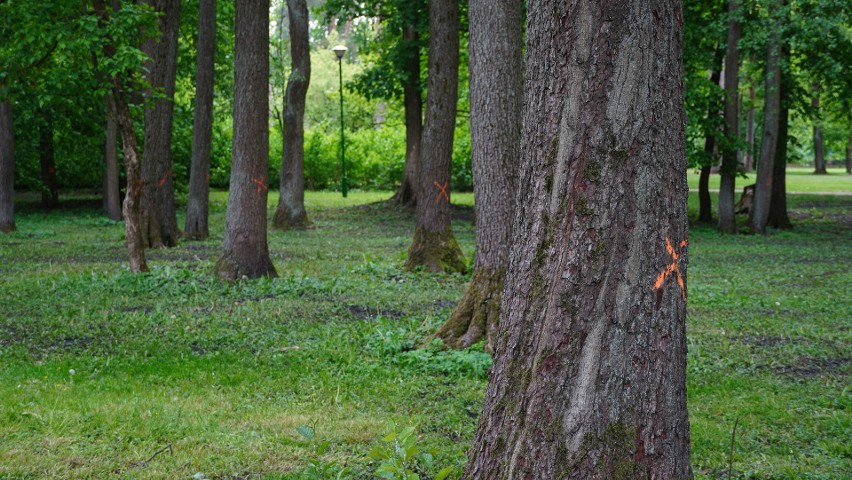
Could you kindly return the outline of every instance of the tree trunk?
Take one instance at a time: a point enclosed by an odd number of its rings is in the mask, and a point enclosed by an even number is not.
[[[739,13],[738,0],[729,0],[729,15],[724,79],[725,89],[725,135],[726,141],[723,149],[723,156],[720,174],[719,211],[718,230],[723,233],[736,233],[737,228],[734,210],[735,198],[735,181],[738,165],[736,153],[737,136],[739,131],[738,122],[738,82],[739,54],[738,43],[741,37],[742,27],[737,17]]]
[[[427,95],[425,128],[423,134],[423,147],[417,177],[417,193],[416,226],[406,265],[407,270],[421,265],[431,272],[464,272],[466,267],[463,255],[451,227],[450,198],[451,163],[458,93],[459,37],[459,3],[453,0],[429,0],[429,73]]]
[[[304,176],[304,117],[306,96],[310,81],[311,71],[309,43],[309,22],[306,0],[287,0],[291,54],[292,70],[288,80],[285,96],[283,136],[282,165],[280,184],[279,199],[273,222],[275,228],[288,229],[304,229],[310,227],[311,223],[308,218],[304,202],[305,181]]]
[[[16,230],[14,211],[14,135],[12,107],[11,99],[0,100],[0,232],[11,232]]]
[[[772,184],[772,190],[768,218],[768,225],[780,229],[792,229],[793,227],[788,215],[786,197],[786,172],[789,114],[789,91],[791,83],[789,71],[782,67],[780,71],[780,90],[779,95],[780,107],[777,143],[773,165]],[[783,42],[782,51],[783,58],[780,63],[786,65],[790,54],[788,42]]]
[[[756,95],[754,85],[749,85],[749,100],[750,98],[749,108],[747,116],[747,124],[746,135],[747,149],[744,164],[744,170],[748,172],[752,171],[754,167],[754,155],[755,133],[755,109],[754,107]]]
[[[851,127],[847,138],[846,151],[845,157],[846,163],[846,170],[847,174],[852,175],[852,129]]]
[[[522,19],[521,4],[515,0],[470,0],[469,5],[470,32],[469,43],[470,75],[471,143],[476,219],[476,251],[474,269],[470,285],[449,319],[436,334],[447,344],[456,348],[465,348],[485,337],[486,351],[492,351],[498,323],[500,300],[508,261],[515,194],[515,176],[519,162],[522,79]]]
[[[778,141],[779,118],[780,110],[780,89],[781,73],[780,66],[781,48],[780,27],[777,23],[773,22],[767,49],[766,71],[764,92],[763,131],[755,185],[753,206],[749,211],[749,226],[751,233],[765,234],[766,230],[773,187],[773,167]],[[777,13],[782,1],[777,1],[773,8]]]
[[[812,105],[814,112],[813,141],[815,174],[827,174],[822,126],[820,118],[820,106],[819,83],[815,83],[815,93],[812,99]]]
[[[707,130],[705,133],[705,139],[704,152],[707,163],[701,166],[699,181],[699,212],[698,223],[713,224],[712,207],[712,202],[709,190],[709,182],[712,166],[714,166],[718,160],[716,154],[716,137],[717,133],[715,123],[708,120],[719,115],[720,106],[714,100],[708,109],[708,117]],[[717,48],[714,60],[714,68],[711,72],[709,80],[714,85],[719,85],[721,78],[721,64],[724,56],[724,52],[721,48]]]
[[[235,14],[235,82],[232,157],[232,164],[223,248],[223,252],[215,267],[217,274],[227,281],[233,281],[244,277],[253,278],[264,276],[275,277],[276,273],[269,254],[267,240],[268,157],[269,133],[268,123],[269,31],[269,0],[237,0]]]
[[[180,13],[180,0],[145,0],[161,14],[159,18],[159,39],[152,39],[147,41],[144,49],[151,59],[146,66],[148,70],[147,79],[155,89],[162,89],[165,97],[153,100],[151,105],[145,109],[144,122],[145,137],[143,146],[141,215],[143,239],[147,247],[172,247],[177,245],[180,234],[177,224],[172,169],[172,157],[171,146],[175,84],[177,65],[177,50]]]
[[[201,0],[199,6],[198,41],[197,46],[196,89],[190,177],[187,210],[183,237],[192,240],[202,240],[209,237],[208,217],[209,209],[209,187],[212,135],[214,77],[216,30],[216,0]]]
[[[117,126],[113,116],[110,112],[110,99],[106,98],[107,119],[105,140],[104,161],[103,191],[102,193],[104,210],[107,214],[108,218],[114,221],[119,221],[122,219],[119,177],[117,143]]]
[[[625,2],[541,0],[528,3],[524,113],[518,198],[509,266],[502,300],[499,333],[485,401],[464,478],[473,479],[657,478],[662,479],[691,479],[689,427],[686,405],[686,333],[687,199],[681,3],[674,0]]]
[[[52,209],[59,206],[59,198],[56,177],[54,135],[53,123],[48,112],[41,111],[42,121],[39,130],[39,160],[42,184],[41,203],[42,207],[48,209]]]
[[[403,89],[406,127],[406,153],[403,178],[402,183],[391,200],[398,205],[412,207],[417,203],[416,194],[417,174],[421,155],[420,151],[423,127],[422,111],[423,105],[420,84],[420,59],[419,36],[416,29],[416,23],[412,22],[403,29],[403,41],[411,46],[405,51],[408,55],[405,61],[407,76]]]

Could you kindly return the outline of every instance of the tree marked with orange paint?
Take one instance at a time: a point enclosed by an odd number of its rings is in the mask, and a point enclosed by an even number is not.
[[[444,182],[442,186],[438,181],[434,181],[435,186],[440,190],[436,195],[435,204],[439,203],[442,196],[449,204],[449,198],[447,190],[448,186],[448,182]]]
[[[679,245],[680,252],[675,252],[674,248],[667,236],[665,240],[667,250],[672,259],[672,261],[658,276],[653,286],[653,290],[658,290],[663,285],[666,278],[673,273],[674,273],[677,279],[677,282],[682,292],[682,298],[686,301],[686,291],[683,279],[679,270],[678,261],[680,256],[683,252],[682,249],[688,245],[688,241],[685,238]]]

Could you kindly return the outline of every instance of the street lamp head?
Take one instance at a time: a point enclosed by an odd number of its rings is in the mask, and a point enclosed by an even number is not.
[[[332,49],[336,55],[338,59],[338,60],[342,60],[343,57],[347,51],[348,50],[346,46],[342,45],[337,45]]]

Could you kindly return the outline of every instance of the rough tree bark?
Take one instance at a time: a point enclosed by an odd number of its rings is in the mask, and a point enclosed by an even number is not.
[[[789,114],[790,101],[789,96],[791,84],[791,77],[789,71],[790,44],[782,38],[779,92],[780,111],[779,116],[777,142],[773,164],[772,185],[772,191],[767,222],[769,226],[781,229],[792,229],[793,225],[789,219],[786,198],[786,172]]]
[[[190,177],[186,220],[183,237],[192,240],[202,240],[209,237],[208,217],[209,213],[209,185],[212,137],[214,74],[216,35],[216,0],[201,0],[199,4],[199,14],[196,66],[196,89]]]
[[[113,116],[110,112],[110,99],[106,98],[106,106],[107,116],[105,134],[103,190],[102,194],[103,208],[110,220],[117,221],[122,220],[119,178],[117,142],[117,126]]]
[[[754,167],[754,155],[755,133],[755,110],[754,106],[755,102],[756,94],[754,86],[750,84],[749,89],[749,99],[750,101],[747,116],[746,139],[747,147],[745,154],[743,167],[746,172],[752,171]]]
[[[735,199],[735,181],[738,165],[736,153],[737,149],[735,145],[739,131],[738,94],[739,49],[738,45],[742,32],[742,26],[738,19],[739,13],[739,5],[738,0],[729,0],[729,15],[724,77],[725,93],[725,126],[724,133],[727,140],[723,150],[722,164],[720,170],[720,183],[718,221],[718,230],[723,233],[736,233],[737,229],[734,209]]]
[[[235,82],[232,157],[232,164],[223,248],[223,252],[215,267],[216,273],[225,280],[232,281],[245,277],[277,276],[270,257],[267,244],[268,142],[269,12],[269,0],[237,0],[235,14]]]
[[[686,404],[686,273],[688,232],[681,3],[677,1],[536,0],[528,3],[524,113],[520,170],[512,248],[502,303],[497,345],[485,401],[464,477],[468,479],[660,478],[691,479],[689,428]]]
[[[519,162],[522,79],[522,19],[521,4],[515,0],[471,0],[469,4],[470,34],[469,40],[471,133],[471,144],[476,216],[476,251],[474,269],[471,281],[464,295],[448,320],[435,335],[453,348],[466,348],[484,337],[486,351],[492,351],[498,322],[500,301],[509,254],[517,167]]]
[[[459,3],[453,0],[429,0],[429,75],[427,88],[426,115],[421,155],[417,177],[417,195],[416,224],[413,240],[408,253],[407,270],[421,265],[431,272],[464,272],[466,267],[464,258],[451,226],[450,199],[451,163],[458,93],[459,35]]]
[[[308,8],[305,0],[287,0],[292,69],[288,81],[285,95],[283,137],[282,164],[279,193],[279,199],[273,221],[274,227],[284,229],[304,229],[310,227],[311,223],[308,218],[304,202],[305,181],[304,176],[304,123],[305,101],[310,81],[311,72],[309,40]]]
[[[813,136],[814,162],[815,169],[814,174],[822,175],[827,174],[824,145],[823,132],[820,116],[820,96],[819,91],[820,89],[818,81],[814,85],[815,92],[811,104],[814,114]]]
[[[405,68],[407,75],[403,88],[406,131],[406,153],[402,183],[391,200],[398,205],[412,207],[417,204],[416,193],[417,174],[420,160],[423,125],[423,109],[422,94],[420,86],[420,59],[419,36],[416,29],[416,20],[403,29],[403,42],[410,46],[406,51]]]
[[[0,232],[11,232],[16,230],[14,211],[14,135],[12,105],[10,99],[1,99],[0,104]]]
[[[48,209],[53,209],[59,206],[59,199],[56,176],[54,137],[53,123],[48,111],[41,111],[42,122],[39,127],[39,161],[42,184],[41,203],[42,207]]]
[[[180,0],[145,0],[158,12],[162,13],[158,20],[160,37],[146,41],[144,49],[151,59],[146,66],[148,70],[147,79],[155,89],[162,89],[165,98],[157,98],[145,109],[144,120],[145,133],[143,146],[141,215],[143,239],[147,247],[172,247],[177,245],[180,234],[177,224],[172,169],[172,157],[171,146],[175,84],[177,65],[177,49],[180,18]]]
[[[851,127],[847,138],[846,151],[845,157],[846,163],[846,170],[847,174],[852,175],[852,129]]]
[[[764,93],[763,128],[760,155],[758,161],[753,204],[749,211],[749,229],[751,233],[765,234],[766,230],[773,187],[773,168],[778,140],[779,116],[780,111],[781,51],[780,27],[773,24],[767,47],[767,54]],[[781,2],[776,2],[775,11],[779,8]]]
[[[716,138],[717,132],[713,122],[708,122],[707,130],[705,133],[705,139],[704,152],[706,157],[714,159],[710,163],[703,165],[700,171],[699,184],[699,210],[698,223],[713,224],[712,207],[712,202],[709,187],[709,181],[713,164],[716,162]],[[718,47],[715,55],[714,68],[711,72],[709,80],[714,85],[719,85],[721,78],[721,65],[725,51]],[[708,109],[708,119],[715,117],[719,115],[720,106],[715,102],[712,103]]]

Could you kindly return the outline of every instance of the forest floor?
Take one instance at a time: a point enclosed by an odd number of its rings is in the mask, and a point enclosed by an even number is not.
[[[387,433],[414,426],[421,453],[410,465],[428,479],[445,466],[462,470],[481,406],[490,360],[479,345],[461,352],[417,348],[444,321],[463,292],[468,277],[402,271],[412,232],[413,214],[375,203],[391,194],[354,192],[345,200],[334,192],[308,192],[307,203],[314,230],[269,233],[270,250],[280,277],[225,285],[209,275],[221,246],[226,193],[212,194],[211,239],[147,253],[152,273],[134,276],[128,272],[121,224],[103,218],[96,197],[67,198],[63,209],[46,213],[26,199],[18,205],[18,232],[0,236],[0,479],[138,478],[253,479],[338,478],[372,478],[387,450]],[[852,474],[852,197],[803,195],[790,197],[793,231],[772,231],[766,236],[720,236],[708,225],[691,228],[689,260],[688,395],[694,467],[697,478],[844,479]],[[473,254],[472,194],[454,194],[455,231],[467,256]],[[728,472],[735,423],[732,476]],[[691,217],[695,217],[696,197],[690,197]],[[270,195],[270,214],[278,198]]]

